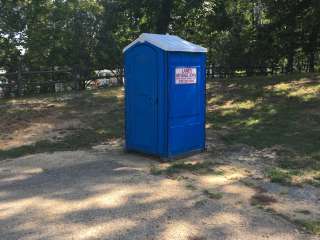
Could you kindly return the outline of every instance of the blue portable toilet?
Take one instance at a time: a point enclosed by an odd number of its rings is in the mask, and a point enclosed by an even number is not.
[[[205,81],[206,73],[205,66],[207,49],[182,39],[178,36],[143,33],[140,37],[124,48],[125,74],[125,148],[129,151],[135,151],[158,156],[162,158],[172,158],[205,150]]]

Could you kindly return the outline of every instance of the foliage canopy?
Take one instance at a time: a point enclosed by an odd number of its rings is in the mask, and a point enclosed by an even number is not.
[[[22,55],[26,66],[30,69],[36,69],[55,66],[65,66],[73,69],[78,68],[83,76],[89,75],[93,70],[106,68],[111,69],[122,68],[122,48],[136,38],[142,32],[165,33],[175,34],[187,39],[203,45],[209,49],[208,63],[227,68],[233,71],[242,70],[250,74],[252,67],[268,66],[275,68],[282,68],[289,72],[300,70],[314,72],[318,66],[320,38],[320,2],[316,0],[255,0],[251,1],[241,0],[68,0],[22,0],[12,1],[0,0],[0,68],[4,68],[8,71],[14,71],[17,67],[18,57]]]

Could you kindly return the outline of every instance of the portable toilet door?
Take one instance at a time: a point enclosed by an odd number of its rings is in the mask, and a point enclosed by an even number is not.
[[[205,150],[205,54],[207,50],[202,47],[186,41],[176,36],[171,35],[143,34],[124,49],[125,67],[125,129],[126,149],[129,151],[135,151],[155,155],[165,158],[174,157],[191,153],[197,151]]]

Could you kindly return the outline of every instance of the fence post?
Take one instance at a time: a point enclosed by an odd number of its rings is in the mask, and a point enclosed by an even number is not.
[[[117,84],[121,86],[123,85],[123,77],[124,75],[123,71],[123,67],[120,66],[119,70],[117,70],[117,77],[116,75],[117,80]]]
[[[74,65],[73,70],[73,78],[74,86],[74,90],[78,91],[80,87],[80,76],[79,69],[77,65]]]
[[[18,68],[17,83],[17,95],[20,97],[22,94],[22,65],[21,58],[19,55],[18,59],[19,63],[18,64]]]
[[[56,93],[56,89],[55,74],[55,67],[53,66],[51,66],[51,83],[48,87],[49,92],[50,91],[54,91],[52,92]]]
[[[51,66],[51,79],[52,83],[55,83],[55,67],[53,66]]]

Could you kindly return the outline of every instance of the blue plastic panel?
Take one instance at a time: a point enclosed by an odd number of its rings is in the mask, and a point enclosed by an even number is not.
[[[145,44],[140,45],[132,48],[126,53],[125,62],[126,95],[126,145],[128,150],[135,150],[147,153],[158,154],[158,92],[159,70],[159,59],[157,50],[152,47]]]
[[[145,42],[135,44],[125,52],[125,119],[126,127],[125,131],[126,145],[126,149],[156,155],[162,157],[172,157],[185,154],[197,150],[203,150],[205,147],[205,53],[166,52],[149,43]],[[191,68],[196,70],[196,78],[186,79],[180,79],[182,84],[177,84],[176,79],[176,68]]]
[[[205,147],[205,64],[205,55],[197,53],[169,53],[168,56],[169,78],[169,109],[168,150],[168,155],[171,156],[183,154],[197,150],[203,150]],[[177,81],[177,68],[180,68],[196,70],[196,81],[191,80],[191,83],[185,83]]]

